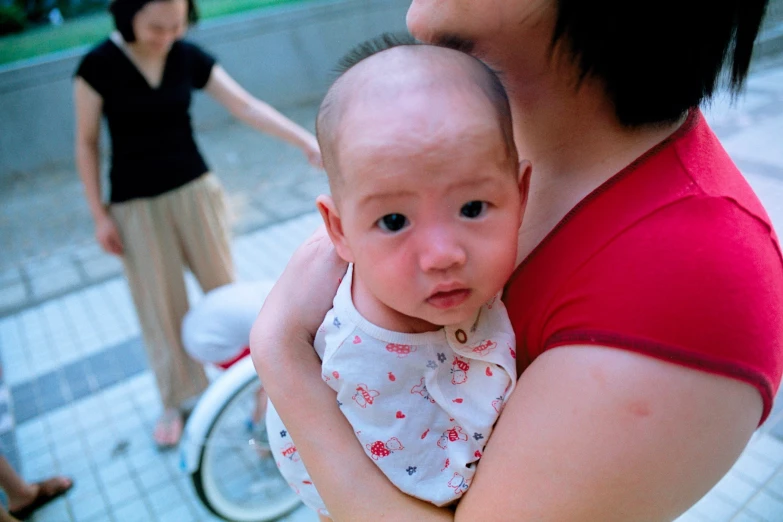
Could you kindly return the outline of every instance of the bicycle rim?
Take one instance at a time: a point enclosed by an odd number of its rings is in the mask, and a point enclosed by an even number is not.
[[[238,390],[217,415],[209,431],[201,454],[199,466],[192,476],[195,488],[200,498],[211,511],[224,519],[239,522],[261,522],[275,519],[289,512],[299,505],[300,501],[280,474],[265,442],[266,434],[263,425],[252,432],[247,424],[254,406],[255,392],[261,384],[256,378]]]

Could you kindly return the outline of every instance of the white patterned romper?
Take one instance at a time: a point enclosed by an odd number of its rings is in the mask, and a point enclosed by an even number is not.
[[[442,507],[456,500],[468,489],[478,461],[501,410],[516,381],[515,348],[514,334],[504,306],[498,295],[482,307],[474,320],[421,334],[398,333],[380,328],[366,321],[354,307],[351,298],[352,267],[348,268],[329,312],[316,335],[315,347],[322,360],[322,377],[337,394],[338,403],[368,455],[393,483],[405,493]],[[281,472],[306,505],[324,515],[328,514],[300,459],[295,446],[271,404],[267,412],[267,427],[274,457]]]

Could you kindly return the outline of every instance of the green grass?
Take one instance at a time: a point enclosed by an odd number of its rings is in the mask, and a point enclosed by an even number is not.
[[[43,26],[31,28],[21,33],[0,37],[0,65],[47,54],[97,42],[108,35],[113,28],[112,22],[108,13],[102,12],[67,20],[60,26]],[[206,20],[275,5],[305,1],[303,0],[202,0],[199,4],[201,19]]]

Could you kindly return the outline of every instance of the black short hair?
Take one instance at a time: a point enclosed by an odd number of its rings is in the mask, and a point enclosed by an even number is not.
[[[334,70],[337,76],[340,76],[365,59],[386,50],[401,46],[407,46],[424,45],[414,38],[408,33],[392,33],[386,32],[358,44],[340,58]]]
[[[354,66],[366,59],[376,54],[396,47],[409,46],[428,45],[416,39],[408,33],[394,33],[386,32],[364,41],[356,45],[339,59],[334,71],[337,79]],[[488,97],[497,111],[499,119],[503,122],[502,129],[509,148],[515,149],[512,132],[510,104],[508,96],[500,78],[500,74],[481,61],[476,59],[477,63],[481,65],[486,74],[487,85],[483,86]],[[327,113],[331,108],[332,100],[330,88],[319,109],[319,116]],[[318,123],[322,118],[316,117],[316,134],[318,134]],[[456,48],[455,50],[462,51],[462,49]],[[449,45],[440,45],[445,47]]]
[[[124,41],[130,43],[136,40],[132,24],[133,18],[145,5],[154,1],[171,1],[169,0],[113,0],[109,7],[109,10],[113,17],[115,26],[122,36]],[[187,0],[188,6],[188,21],[191,26],[198,21],[198,11],[195,0]]]
[[[384,33],[357,45],[341,58],[334,70],[337,77],[324,96],[316,117],[316,134],[322,153],[332,193],[337,194],[340,180],[338,169],[330,167],[333,154],[333,143],[340,116],[345,110],[345,104],[342,100],[337,84],[342,76],[359,63],[379,53],[398,47],[444,47],[420,42],[407,33]],[[514,166],[518,166],[518,154],[513,137],[512,117],[508,95],[497,73],[483,62],[462,52],[465,60],[471,61],[480,73],[473,78],[474,83],[486,97],[495,111],[508,158]],[[441,78],[441,83],[455,83],[447,78]]]
[[[673,122],[712,96],[719,84],[725,81],[735,95],[740,91],[748,72],[754,43],[769,0],[557,0],[558,13],[552,42],[553,48],[562,43],[581,71],[581,80],[590,75],[602,80],[621,123],[628,126]],[[721,76],[725,66],[726,74]]]

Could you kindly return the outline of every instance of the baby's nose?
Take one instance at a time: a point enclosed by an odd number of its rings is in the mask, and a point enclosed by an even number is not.
[[[420,257],[420,263],[423,271],[441,271],[450,269],[464,264],[466,260],[466,252],[458,239],[454,234],[447,231],[442,231],[436,234],[432,234],[423,241],[422,250]]]

